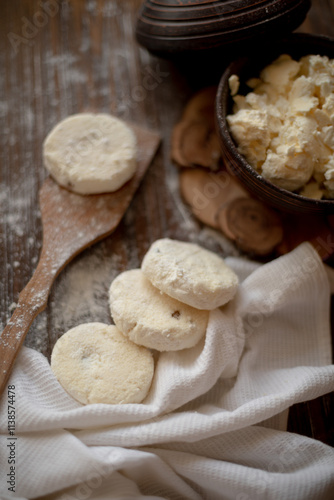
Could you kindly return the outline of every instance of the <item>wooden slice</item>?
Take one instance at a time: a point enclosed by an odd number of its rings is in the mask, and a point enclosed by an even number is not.
[[[239,246],[244,251],[253,253],[257,255],[269,255],[281,241],[283,237],[283,230],[281,221],[278,215],[259,201],[249,197],[247,198],[239,198],[234,200],[221,210],[218,215],[218,220],[221,230]]]
[[[330,216],[326,219],[322,215],[316,216],[301,214],[288,214],[274,211],[261,202],[253,199],[232,173],[222,168],[222,161],[214,128],[214,104],[216,93],[216,87],[207,87],[193,96],[184,109],[181,120],[174,128],[172,139],[172,157],[180,166],[192,168],[182,169],[180,175],[180,188],[183,199],[191,208],[193,214],[203,223],[220,230],[241,249],[256,256],[263,256],[271,254],[275,248],[275,255],[287,253],[304,241],[311,242],[323,260],[328,260],[334,253],[334,216]],[[197,165],[205,168],[194,168]]]
[[[234,179],[230,174],[223,170],[216,173],[206,171],[203,169],[184,169],[180,175],[180,186],[181,194],[186,202],[191,208],[194,215],[202,222],[210,226],[217,228],[219,227],[217,215],[222,206],[226,205],[236,198],[247,197],[248,193]]]
[[[174,159],[182,166],[194,167],[199,166],[206,167],[212,170],[216,170],[218,166],[220,158],[220,149],[218,139],[214,130],[208,127],[204,121],[200,120],[196,121],[190,121],[184,122],[175,127],[175,131],[177,138],[178,145],[174,154]]]
[[[217,170],[220,162],[221,156],[219,141],[215,128],[214,115],[214,105],[216,93],[216,87],[208,87],[196,94],[188,103],[185,108],[180,122],[174,128],[172,136],[172,159],[179,165],[185,167],[196,167],[200,166],[208,168],[212,170]]]

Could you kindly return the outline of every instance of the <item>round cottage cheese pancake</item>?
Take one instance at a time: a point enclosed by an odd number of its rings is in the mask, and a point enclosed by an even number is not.
[[[142,271],[155,287],[170,296],[195,308],[206,310],[212,310],[225,304],[233,298],[238,286],[238,277],[231,268],[227,266],[223,259],[215,254],[195,244],[178,241],[165,238],[154,242],[145,256],[142,263]]]
[[[73,328],[66,332],[56,343],[53,350],[51,360],[51,367],[56,377],[65,390],[74,398],[83,404],[102,403],[112,404],[133,403],[140,403],[147,395],[151,385],[154,371],[154,363],[152,354],[149,350],[133,343],[127,338],[113,325],[108,325],[101,323],[86,323]]]
[[[117,276],[110,286],[110,308],[113,319],[117,327],[135,343],[160,351],[173,351],[193,347],[205,334],[209,313],[195,309],[172,298],[156,289],[138,268],[124,272]]]
[[[51,176],[61,185],[78,194],[95,194],[116,191],[134,175],[136,168],[136,138],[131,129],[122,121],[117,118],[107,114],[83,113],[69,116],[53,128],[44,141],[43,150],[44,163]]]

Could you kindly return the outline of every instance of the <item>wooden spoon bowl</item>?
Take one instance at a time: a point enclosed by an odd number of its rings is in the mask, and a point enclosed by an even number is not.
[[[38,314],[45,309],[53,282],[62,269],[77,255],[89,246],[103,239],[115,230],[127,209],[156,151],[161,138],[155,133],[135,126],[131,126],[137,137],[138,151],[136,173],[131,180],[116,192],[107,194],[83,196],[72,193],[61,187],[50,178],[46,179],[41,189],[39,198],[43,229],[43,244],[39,262],[33,276],[19,296],[19,300],[15,311],[0,337],[0,357],[1,361],[0,380],[0,396],[4,389],[16,357],[27,333],[33,321]]]

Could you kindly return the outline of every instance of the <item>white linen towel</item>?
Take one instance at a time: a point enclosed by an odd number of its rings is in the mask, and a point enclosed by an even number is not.
[[[330,287],[325,267],[310,244],[304,243],[292,252],[265,265],[260,265],[236,258],[226,259],[243,280],[234,300],[222,308],[212,311],[205,338],[194,348],[159,355],[152,387],[143,404],[83,406],[72,399],[57,382],[46,359],[38,352],[24,347],[18,358],[8,385],[15,386],[16,427],[15,436],[15,492],[10,491],[8,453],[11,437],[8,432],[7,393],[1,398],[0,434],[0,498],[32,499],[39,497],[58,500],[81,499],[103,500],[132,498],[142,499],[275,500],[334,500],[334,450],[323,443],[285,431],[288,408],[293,404],[315,398],[334,390],[334,367],[331,363],[330,316]]]

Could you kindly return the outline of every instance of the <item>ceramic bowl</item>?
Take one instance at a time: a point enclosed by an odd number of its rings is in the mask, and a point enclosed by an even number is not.
[[[174,56],[178,54],[193,52],[198,54],[209,49],[211,54],[213,49],[224,47],[224,53],[230,53],[238,47],[243,51],[245,46],[257,40],[268,41],[276,37],[281,37],[297,28],[303,21],[311,5],[310,0],[263,0],[254,2],[254,0],[218,0],[214,1],[202,0],[144,0],[137,17],[136,30],[136,35],[138,42],[152,52],[167,56]]]
[[[326,55],[330,58],[334,58],[334,40],[324,36],[312,35],[297,33],[289,36],[274,44],[264,47],[251,57],[240,58],[228,65],[223,74],[219,83],[216,100],[216,124],[221,146],[222,153],[229,170],[236,175],[245,187],[260,199],[274,207],[288,212],[316,214],[334,214],[334,200],[315,200],[278,187],[267,180],[256,171],[239,152],[235,143],[230,133],[226,118],[232,111],[233,102],[230,93],[228,81],[232,74],[238,75],[241,82],[245,82],[251,77],[257,76],[261,70],[281,54],[286,53],[297,60],[301,57],[308,54],[315,54]],[[249,92],[241,85],[238,93]]]

